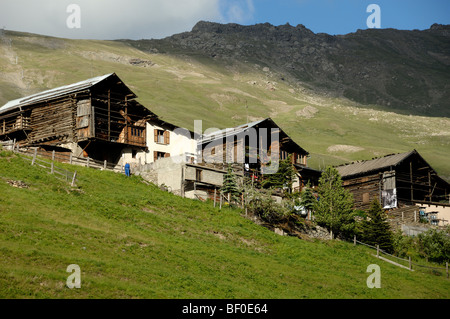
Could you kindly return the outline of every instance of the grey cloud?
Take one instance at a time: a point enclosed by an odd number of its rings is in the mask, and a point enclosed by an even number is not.
[[[223,20],[220,11],[219,0],[94,0],[0,0],[0,26],[7,29],[69,38],[92,39],[116,39],[127,38],[131,39],[152,38],[161,38],[172,34],[190,30],[194,24],[200,20],[218,21]],[[67,27],[66,21],[70,14],[65,11],[69,4],[78,4],[81,10],[81,29],[71,29]]]

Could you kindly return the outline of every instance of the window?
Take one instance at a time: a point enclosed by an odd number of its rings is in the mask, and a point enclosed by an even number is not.
[[[132,150],[132,158],[135,159],[137,154],[137,151],[136,150]]]
[[[164,145],[170,144],[170,133],[171,132],[158,129],[155,129],[154,132],[154,139],[155,143],[162,144],[166,144]]]
[[[363,193],[363,204],[368,204],[370,201],[369,193]]]
[[[131,135],[137,137],[142,137],[144,136],[143,132],[143,128],[132,127],[131,130]]]
[[[197,181],[201,181],[202,179],[202,170],[200,169],[196,169],[196,179]]]
[[[158,159],[170,157],[170,153],[155,151],[154,152],[154,161],[158,160]]]

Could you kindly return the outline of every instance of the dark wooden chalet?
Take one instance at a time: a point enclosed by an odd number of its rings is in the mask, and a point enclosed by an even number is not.
[[[9,102],[0,108],[0,140],[15,140],[21,146],[39,147],[46,150],[55,150],[61,152],[71,152],[76,156],[84,156],[99,160],[106,160],[113,163],[118,161],[122,151],[125,147],[139,150],[146,149],[146,120],[156,116],[135,100],[136,96],[122,81],[116,74],[112,73],[65,86],[60,87],[35,94]]]
[[[262,120],[253,122],[203,135],[202,139],[199,144],[199,151],[202,155],[202,160],[207,162],[228,163],[235,163],[242,164],[245,174],[249,174],[258,178],[266,173],[270,173],[270,167],[273,161],[286,159],[290,157],[293,164],[297,170],[298,182],[293,185],[299,191],[309,180],[312,185],[316,185],[321,173],[320,171],[307,167],[307,160],[309,153],[294,141],[270,118],[267,118]],[[276,154],[272,153],[275,151],[279,152]]]
[[[355,208],[365,210],[369,209],[372,199],[377,198],[385,209],[390,209],[399,208],[411,205],[435,204],[449,206],[450,184],[441,178],[416,150],[398,154],[387,155],[383,157],[370,160],[356,162],[336,167],[342,177],[344,186],[353,194],[355,203]]]

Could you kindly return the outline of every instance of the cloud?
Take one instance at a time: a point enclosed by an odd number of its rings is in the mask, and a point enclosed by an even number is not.
[[[217,21],[223,20],[223,15],[220,10],[220,0],[106,0],[32,0],[0,0],[0,27],[4,27],[9,30],[21,31],[69,38],[92,39],[123,39],[160,38],[181,32],[190,30],[199,20]],[[67,7],[71,4],[77,4],[80,9],[80,28],[69,28],[66,21],[73,12],[67,12]],[[244,17],[244,13],[233,12],[234,15]]]
[[[239,23],[244,24],[254,20],[255,7],[252,0],[223,0],[221,3],[222,11],[222,21],[225,22]]]

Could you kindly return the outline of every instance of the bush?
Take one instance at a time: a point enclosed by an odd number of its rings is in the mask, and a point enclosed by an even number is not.
[[[288,207],[287,204],[279,204],[272,198],[271,194],[272,190],[257,190],[251,187],[246,187],[245,191],[246,195],[246,206],[249,211],[256,215],[260,217],[264,220],[270,223],[276,223],[282,221],[286,219],[291,215],[292,211],[292,207]]]
[[[395,254],[400,257],[420,257],[428,259],[430,261],[442,264],[450,260],[450,244],[449,229],[446,231],[438,231],[434,229],[429,230],[420,234],[416,237],[405,236],[399,231],[393,235],[393,241]]]
[[[444,231],[438,231],[434,229],[430,229],[429,231],[419,234],[418,237],[419,252],[422,257],[428,258],[428,260],[433,261],[439,263],[444,263],[450,260],[450,238],[448,234]]]

